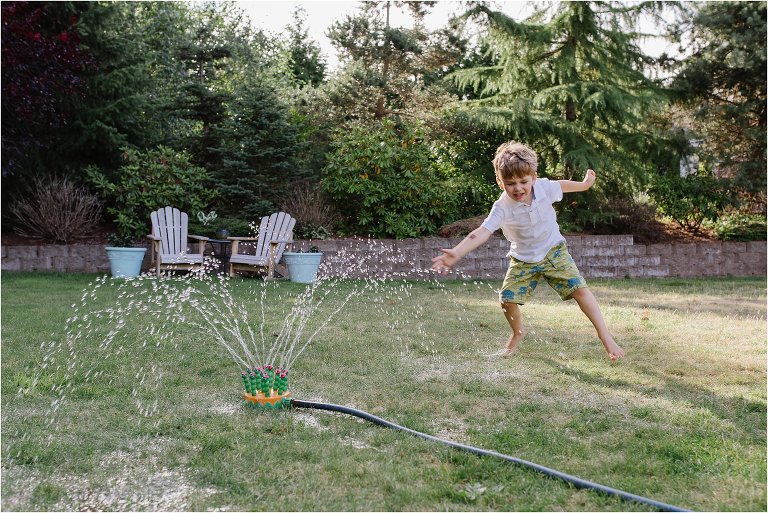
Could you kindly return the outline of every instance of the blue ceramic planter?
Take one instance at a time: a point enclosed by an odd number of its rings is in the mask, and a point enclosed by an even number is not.
[[[300,283],[311,283],[315,281],[318,268],[323,255],[322,253],[305,253],[285,252],[283,256],[289,271],[290,281]]]
[[[111,272],[113,277],[126,278],[130,278],[138,276],[141,271],[141,266],[145,254],[147,250],[146,248],[110,247],[106,247],[107,255],[109,259]]]

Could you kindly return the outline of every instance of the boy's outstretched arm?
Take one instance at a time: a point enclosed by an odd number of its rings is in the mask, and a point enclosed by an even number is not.
[[[451,249],[440,249],[444,253],[432,259],[433,265],[430,267],[434,270],[440,271],[444,273],[466,255],[486,242],[492,234],[489,230],[481,226],[474,230],[457,245]]]
[[[585,191],[592,187],[596,179],[596,174],[594,170],[588,169],[582,182],[567,180],[559,180],[558,182],[560,185],[563,193],[576,192],[580,192]]]

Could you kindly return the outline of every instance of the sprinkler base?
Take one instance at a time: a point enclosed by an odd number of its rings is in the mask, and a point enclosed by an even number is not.
[[[257,393],[257,395],[253,395],[249,393],[244,393],[245,405],[250,408],[267,409],[277,409],[290,406],[290,400],[291,392],[287,391],[281,394],[271,390],[270,396],[268,397],[261,393]]]

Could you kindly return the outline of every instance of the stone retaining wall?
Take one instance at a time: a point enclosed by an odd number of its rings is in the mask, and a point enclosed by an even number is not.
[[[566,236],[569,250],[581,272],[588,278],[748,276],[766,276],[766,242],[715,242],[680,244],[633,244],[633,235],[591,236]],[[370,244],[364,240],[332,240],[312,242],[339,266],[335,273],[341,273],[345,262],[370,258],[383,263],[387,260],[395,260],[394,265],[387,265],[388,270],[416,278],[425,275],[431,264],[431,259],[438,254],[440,248],[451,248],[462,239],[425,238],[400,240],[375,240]],[[492,237],[487,243],[468,255],[458,264],[456,277],[483,278],[502,278],[510,262],[505,256],[509,249],[509,242],[500,237]],[[301,240],[296,247],[306,250],[310,244]],[[341,251],[345,253],[344,258],[333,258]],[[388,254],[401,256],[387,259]],[[371,255],[370,246],[375,249],[375,255]]]
[[[693,277],[722,276],[766,276],[766,242],[714,242],[683,244],[634,244],[632,235],[602,236],[585,236],[566,236],[570,252],[586,278]],[[452,247],[462,239],[426,238],[398,240],[337,239],[310,242],[326,254],[324,258],[334,274],[362,275],[370,269],[379,269],[405,277],[418,278],[431,275],[428,271],[432,258],[438,254],[440,248]],[[65,246],[39,245],[35,246],[2,246],[2,271],[109,272],[109,263],[103,246],[91,245],[73,245]],[[473,278],[501,278],[507,269],[508,261],[505,257],[509,244],[504,238],[494,237],[460,262],[455,277],[461,276]],[[307,241],[296,241],[294,249],[308,249],[311,243]],[[144,262],[144,270],[149,266],[148,254]]]

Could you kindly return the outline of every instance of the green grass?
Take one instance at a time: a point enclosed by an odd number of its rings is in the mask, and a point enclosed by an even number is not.
[[[695,510],[766,511],[766,279],[724,279],[591,281],[613,335],[628,353],[623,361],[611,365],[590,325],[573,302],[562,303],[552,291],[541,290],[523,310],[526,339],[510,361],[490,357],[509,334],[493,290],[497,282],[406,282],[370,289],[345,307],[297,360],[290,379],[294,397],[352,406],[420,431],[528,460],[629,492]],[[528,469],[458,451],[348,416],[311,410],[257,412],[243,409],[239,367],[192,312],[177,324],[152,299],[169,292],[153,288],[154,279],[121,287],[113,279],[94,289],[95,275],[2,273],[2,510],[384,510],[407,511],[522,510],[645,511],[649,508],[573,488]],[[303,286],[283,282],[270,285],[265,308],[267,338],[275,333]],[[232,292],[251,320],[260,318],[260,280],[233,280]],[[306,331],[316,327],[359,281],[337,284]],[[127,321],[109,337],[119,317]],[[129,310],[131,299],[142,304]]]

